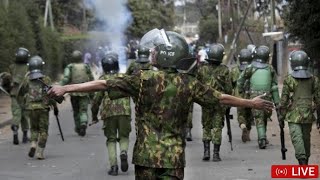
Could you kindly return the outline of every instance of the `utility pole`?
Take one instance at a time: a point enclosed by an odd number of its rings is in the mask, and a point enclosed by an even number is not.
[[[54,29],[53,18],[52,11],[51,0],[46,0],[45,12],[44,19],[44,27],[47,27],[47,23],[48,17],[49,15],[50,26],[53,31]]]
[[[218,28],[219,32],[219,39],[223,38],[222,37],[222,27],[221,12],[221,0],[218,0],[218,26],[219,30]]]
[[[271,31],[277,30],[276,29],[276,23],[275,8],[275,0],[271,0],[271,10],[272,24]]]

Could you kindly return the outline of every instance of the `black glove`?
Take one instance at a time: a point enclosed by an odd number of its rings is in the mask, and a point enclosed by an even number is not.
[[[320,129],[320,118],[317,118],[317,129]]]
[[[58,116],[59,112],[58,108],[56,107],[54,107],[54,115],[57,116]]]

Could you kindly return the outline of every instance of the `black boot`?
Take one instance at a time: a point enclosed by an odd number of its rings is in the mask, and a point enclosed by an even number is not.
[[[260,150],[261,149],[265,149],[266,147],[266,139],[262,139],[258,141],[259,145]]]
[[[186,140],[188,141],[192,141],[192,139],[191,128],[186,128]]]
[[[208,161],[210,158],[210,141],[206,140],[207,141],[203,141],[204,147],[204,154],[203,159],[204,161]]]
[[[13,132],[13,143],[14,145],[18,145],[19,143],[18,135],[18,131],[19,127],[15,125],[12,125],[11,128]]]
[[[306,159],[298,159],[299,165],[308,165],[308,160]]]
[[[220,145],[218,144],[214,144],[213,157],[213,161],[216,162],[221,161],[221,159],[219,153],[220,149]]]
[[[22,143],[28,143],[29,139],[28,138],[28,131],[23,131],[23,136]]]
[[[121,165],[121,170],[122,172],[126,172],[128,169],[128,162],[127,158],[128,160],[127,153],[126,151],[122,151],[120,155]]]
[[[112,166],[111,166],[110,170],[108,172],[109,175],[116,176],[118,175],[118,166],[116,165]]]
[[[87,126],[84,124],[80,126],[79,131],[79,135],[83,137],[86,135],[86,130]]]

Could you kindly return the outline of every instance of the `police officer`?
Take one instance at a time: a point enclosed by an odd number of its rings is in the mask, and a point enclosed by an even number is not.
[[[46,145],[48,134],[49,120],[49,116],[50,106],[54,106],[54,114],[58,116],[58,110],[55,101],[47,97],[47,93],[43,84],[38,81],[42,81],[45,83],[50,85],[51,81],[49,77],[43,74],[43,70],[44,62],[41,57],[37,56],[32,56],[28,64],[29,72],[28,79],[24,82],[23,86],[23,90],[26,91],[25,102],[26,100],[26,111],[30,119],[31,133],[31,146],[28,155],[30,157],[34,157],[36,154],[36,158],[40,160],[44,159],[44,154],[43,156],[44,149]]]
[[[60,83],[62,85],[68,84],[81,83],[93,80],[94,79],[89,66],[86,64],[82,62],[82,54],[80,51],[76,50],[72,52],[72,63],[71,63],[65,67],[64,72],[64,76]],[[73,93],[69,95],[72,97],[70,98],[73,110],[73,114],[75,126],[75,131],[78,135],[83,136],[85,136],[86,132],[88,117],[87,112],[89,101],[89,97],[88,93]]]
[[[196,78],[201,82],[219,91],[227,94],[231,94],[232,89],[229,68],[225,65],[221,64],[225,53],[224,50],[224,46],[221,44],[213,44],[208,47],[207,53],[207,57],[205,60],[209,63],[204,63],[199,66]],[[203,135],[204,153],[203,160],[210,160],[210,142],[214,143],[213,157],[213,161],[221,161],[219,154],[222,138],[222,130],[224,121],[224,117],[226,108],[220,105],[216,105],[216,106],[208,108],[206,107],[202,107],[202,115]]]
[[[308,70],[308,66],[310,62],[310,59],[305,51],[299,50],[291,53],[289,59],[293,72],[286,77],[284,81],[283,86],[282,94],[280,104],[280,114],[281,116],[279,120],[280,126],[284,127],[284,120],[288,122],[289,129],[291,140],[295,150],[295,156],[298,161],[300,165],[308,165],[308,161],[310,156],[310,147],[312,124],[315,119],[313,114],[314,106],[319,112],[320,98],[320,94],[319,83],[318,78],[312,75]],[[318,117],[318,126],[319,124],[319,116],[317,113]],[[315,106],[312,105],[315,103]]]
[[[10,89],[11,99],[11,106],[12,116],[13,116],[11,128],[13,132],[13,142],[14,146],[19,144],[18,131],[20,123],[21,125],[21,129],[23,133],[22,143],[26,143],[28,142],[28,138],[27,133],[28,135],[29,125],[28,118],[24,110],[25,103],[23,98],[24,96],[23,92],[21,92],[21,88],[23,81],[27,74],[28,69],[27,65],[30,55],[29,51],[26,48],[20,47],[17,51],[15,55],[16,56],[15,63],[11,64],[9,67],[9,73],[11,76],[11,85]]]
[[[115,176],[118,175],[117,150],[117,141],[119,141],[120,152],[121,170],[125,173],[128,169],[128,163],[127,159],[128,157],[127,153],[129,144],[129,135],[131,131],[131,116],[130,101],[129,97],[125,97],[120,99],[112,100],[108,97],[108,92],[101,91],[95,94],[91,109],[92,112],[93,122],[99,122],[97,117],[100,105],[102,104],[100,112],[101,118],[104,123],[103,130],[104,128],[104,133],[107,139],[106,144],[107,144],[109,161],[111,167],[107,174]],[[118,58],[117,54],[108,53],[101,61],[101,63],[105,74],[99,78],[102,80],[106,80],[110,78],[117,77],[122,77],[122,74],[118,74],[119,70],[119,65]]]
[[[52,96],[60,96],[68,92],[95,91],[99,90],[116,91],[112,98],[122,97],[126,94],[134,99],[138,107],[136,113],[137,137],[133,154],[133,164],[135,164],[135,179],[184,179],[185,155],[184,124],[186,123],[188,111],[192,103],[195,102],[203,106],[213,106],[220,103],[236,106],[242,106],[269,110],[273,107],[272,103],[256,98],[252,100],[245,100],[221,93],[199,82],[196,78],[186,74],[177,74],[176,62],[187,60],[185,59],[189,57],[188,46],[184,38],[179,34],[174,32],[155,29],[145,35],[142,39],[140,44],[146,44],[151,41],[155,51],[152,61],[159,70],[142,71],[140,74],[115,78],[107,80],[99,80],[78,85],[55,86],[48,92]],[[162,37],[164,41],[155,42],[156,37]]]
[[[132,61],[127,70],[126,74],[131,75],[131,74],[135,74],[139,73],[140,70],[147,70],[152,69],[152,64],[151,66],[149,58],[150,56],[150,49],[147,49],[149,48],[139,46],[138,49],[137,53],[137,57],[135,61]]]
[[[250,98],[247,93],[250,87],[249,86],[248,81],[245,83],[244,88],[246,90],[241,90],[241,94],[240,95],[237,86],[236,88],[237,81],[239,77],[241,72],[245,70],[246,67],[250,64],[252,60],[254,55],[253,54],[249,49],[241,49],[238,55],[239,63],[240,61],[240,66],[235,66],[237,67],[232,68],[231,72],[232,76],[232,82],[234,90],[234,94],[243,98]],[[242,141],[244,142],[251,141],[250,137],[251,123],[253,120],[251,109],[247,108],[239,108],[237,109],[238,113],[238,117],[239,127],[241,128],[242,132]]]
[[[245,93],[245,83],[248,83],[250,88],[248,92],[251,98],[262,94],[266,94],[265,98],[269,100],[273,100],[273,101],[277,107],[280,99],[279,96],[278,85],[277,80],[277,76],[272,66],[268,62],[270,55],[270,49],[266,46],[262,45],[257,48],[255,52],[255,56],[253,61],[241,74],[238,80],[238,84],[240,93]],[[260,149],[265,149],[267,142],[266,132],[267,128],[267,121],[271,116],[271,112],[262,111],[258,110],[252,110],[253,116],[255,121],[258,137],[258,143]]]

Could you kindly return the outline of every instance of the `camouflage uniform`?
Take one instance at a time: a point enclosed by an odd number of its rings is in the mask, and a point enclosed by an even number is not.
[[[242,141],[244,142],[249,141],[251,140],[249,135],[252,127],[252,123],[253,119],[252,113],[250,108],[237,108],[238,118],[239,127],[241,127],[242,124],[244,124],[247,132],[243,131],[242,137]],[[232,82],[234,86],[234,88],[233,95],[244,98],[250,98],[250,96],[244,91],[240,91],[243,93],[239,93],[239,90],[236,84],[237,84],[237,81],[241,73],[241,72],[238,66],[236,67],[234,67],[231,72],[232,76]]]
[[[241,74],[238,80],[238,83],[239,89],[244,89],[245,83],[247,80],[250,82],[250,86],[249,97],[252,98],[263,94],[266,93],[265,99],[272,101],[273,100],[277,105],[279,102],[279,97],[278,93],[274,93],[278,91],[277,82],[277,77],[275,72],[272,66],[268,64],[266,64],[266,68],[260,69],[262,71],[270,72],[269,73],[271,77],[264,76],[259,76],[258,71],[259,73],[259,68],[255,68],[253,65],[249,65]],[[252,109],[252,113],[254,118],[258,134],[259,147],[264,150],[265,146],[266,145],[261,145],[261,140],[265,141],[265,142],[262,143],[266,143],[266,136],[267,124],[268,119],[270,119],[272,112],[267,112],[262,110],[258,110]],[[262,83],[264,83],[263,86],[268,86],[268,88],[264,90],[256,90],[252,87],[256,86],[252,84],[252,78],[255,73],[261,78],[259,81]]]
[[[107,92],[97,92],[94,97],[91,110],[92,112],[92,117],[97,117],[99,108],[102,101],[101,112],[100,110],[101,118],[104,123],[103,129],[106,137],[107,138],[106,143],[108,149],[109,159],[110,166],[117,166],[117,153],[116,142],[119,141],[121,154],[127,154],[129,143],[129,135],[131,131],[131,116],[130,101],[129,97],[119,99],[111,100],[109,97]],[[108,74],[99,78],[102,80],[106,80],[117,75],[113,74],[113,75]],[[127,163],[125,169],[123,163],[121,163],[122,169],[124,171],[128,170]]]
[[[140,70],[147,70],[152,69],[152,65],[149,63],[141,63],[134,61],[132,61],[132,64],[131,62],[127,70],[126,74],[131,75],[131,74],[135,74],[139,73]]]
[[[73,111],[73,115],[75,124],[75,130],[79,135],[84,136],[85,134],[85,129],[87,125],[88,117],[87,113],[88,105],[90,102],[89,98],[88,93],[72,93],[70,94],[71,98],[71,102]],[[91,72],[90,68],[87,64],[81,63],[72,63],[68,65],[67,66],[64,71],[64,76],[60,83],[62,85],[70,84],[79,83],[90,81],[94,79]]]
[[[26,84],[24,85],[24,89],[26,89],[27,93],[25,97],[26,101],[26,108],[28,115],[30,119],[31,131],[31,139],[29,140],[33,141],[38,142],[38,147],[43,148],[45,148],[47,140],[48,135],[49,119],[49,115],[50,105],[56,105],[55,101],[51,100],[50,100],[46,97],[46,93],[44,89],[43,84],[36,80],[27,80]],[[51,84],[51,81],[49,77],[45,76],[42,80],[47,84]]]
[[[21,130],[24,131],[28,131],[29,127],[28,117],[26,115],[24,111],[24,107],[25,103],[23,98],[24,94],[20,92],[21,88],[21,84],[26,76],[28,69],[27,65],[25,64],[11,64],[9,67],[9,72],[12,76],[12,84],[13,84],[12,88],[10,92],[11,96],[11,101],[12,121],[12,126],[19,128],[20,122],[21,124]]]
[[[226,107],[216,104],[215,106],[208,108],[202,106],[202,117],[203,135],[203,139],[202,137],[203,142],[210,141],[217,147],[221,145],[222,139],[222,131],[224,124],[224,118]],[[199,67],[197,75],[197,79],[204,84],[209,86],[223,93],[230,94],[232,90],[230,74],[228,67],[224,65],[217,65],[209,63],[208,64],[204,64]],[[207,160],[207,157],[202,159]],[[209,157],[210,159],[210,154]]]
[[[219,101],[220,93],[203,85],[192,76],[185,74],[178,75],[174,72],[154,71],[150,70],[134,76],[126,76],[114,79],[106,80],[109,90],[121,91],[134,99],[137,107],[136,121],[137,129],[137,137],[133,154],[133,162],[136,166],[136,177],[143,179],[152,179],[155,177],[160,177],[160,172],[167,173],[172,178],[170,175],[175,174],[177,179],[183,179],[183,169],[185,166],[185,151],[184,128],[187,120],[187,116],[191,105],[194,102],[206,107],[216,105]],[[146,170],[148,173],[141,174]],[[143,170],[138,166],[143,166]],[[114,94],[113,98],[117,97]]]
[[[295,150],[295,156],[298,161],[300,165],[307,165],[310,154],[310,135],[312,128],[312,124],[315,120],[314,112],[315,108],[319,112],[320,98],[320,90],[319,81],[317,77],[313,76],[306,70],[308,66],[303,66],[304,64],[308,64],[309,59],[304,51],[295,51],[291,56],[291,66],[294,71],[284,79],[282,94],[280,104],[280,125],[285,123],[282,121],[285,120],[288,122],[291,139],[293,145]],[[302,66],[296,66],[295,63],[298,63]],[[292,62],[295,60],[297,62]]]

